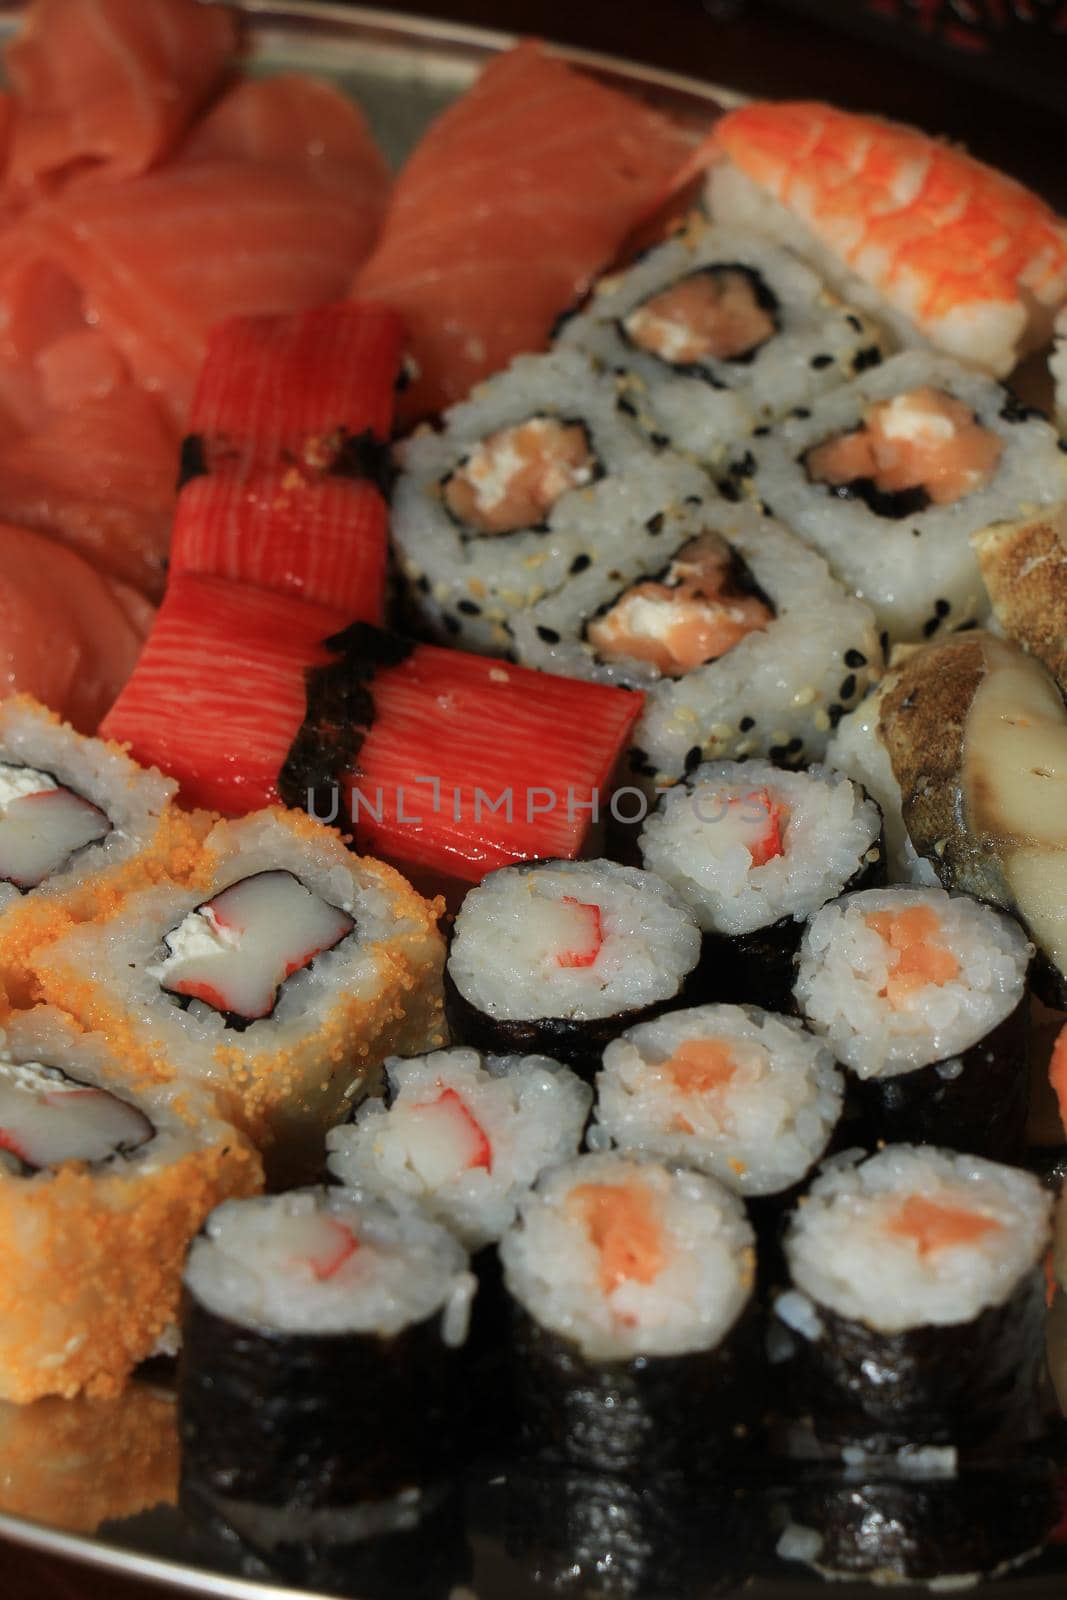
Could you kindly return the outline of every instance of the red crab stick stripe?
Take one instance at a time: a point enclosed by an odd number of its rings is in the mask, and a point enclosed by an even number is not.
[[[398,406],[402,420],[410,421],[462,398],[477,381],[507,364],[515,354],[547,344],[553,321],[613,258],[628,234],[657,208],[690,147],[685,135],[659,114],[572,68],[529,41],[493,60],[471,90],[437,119],[400,174],[382,237],[356,281],[356,294],[390,303],[403,315],[419,375]]]
[[[282,595],[217,578],[186,575],[173,580],[136,671],[102,726],[102,736],[128,744],[141,764],[156,765],[179,780],[183,801],[237,815],[277,801],[277,774],[305,713],[303,669],[330,659],[320,641],[336,632],[346,620],[336,612]]]
[[[402,353],[403,326],[399,315],[383,306],[351,303],[323,306],[292,316],[242,317],[223,323],[213,331],[192,407],[189,431],[201,439],[208,467],[232,459],[243,471],[295,463],[312,472],[330,471],[344,438],[368,434],[380,441],[387,439],[392,427],[395,385]]]
[[[387,558],[387,508],[378,487],[369,482],[336,478],[310,479],[296,467],[258,474],[245,481],[239,472],[223,470],[193,479],[183,489],[176,514],[170,560],[172,580],[183,573],[209,574],[270,589],[342,611],[348,619],[379,623],[383,620]]]

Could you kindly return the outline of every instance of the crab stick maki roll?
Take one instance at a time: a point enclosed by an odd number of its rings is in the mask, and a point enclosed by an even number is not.
[[[625,1028],[677,1001],[700,956],[700,934],[692,914],[671,888],[653,874],[604,860],[537,862],[496,870],[467,894],[456,918],[446,970],[446,1008],[455,1037],[480,1049],[503,1054],[520,1050],[545,1053],[587,1072],[596,1068],[603,1046]]]
[[[629,1030],[608,1044],[596,1082],[596,1121],[589,1140],[605,1138],[621,1149],[683,1164],[714,1177],[744,1197],[779,1195],[801,1182],[824,1155],[842,1111],[844,1082],[828,1049],[798,1022],[751,1006],[709,1005],[672,1012]]]
[[[897,888],[857,892],[825,906],[810,921],[800,948],[795,994],[804,1018],[852,1073],[855,1099],[875,1137],[946,1145],[1001,1159],[1016,1159],[1022,1152],[1028,1096],[1027,1045],[1027,976],[1033,949],[1014,920],[968,897],[948,895],[942,888]]]
[[[995,522],[1017,519],[1067,499],[1067,464],[1053,428],[995,382],[946,358],[908,351],[817,401],[806,418],[791,420],[775,433],[752,441],[737,470],[757,498],[824,556],[841,581],[871,606],[892,641],[917,641],[985,617],[988,605],[970,538]]]
[[[385,1197],[405,1195],[456,1233],[473,1252],[498,1239],[514,1219],[520,1198],[544,1169],[576,1156],[592,1101],[592,1091],[564,1066],[543,1056],[481,1056],[476,1050],[456,1048],[410,1059],[393,1058],[386,1063],[384,1096],[366,1100],[354,1113],[351,1123],[331,1130],[327,1137],[329,1172],[343,1184]]]
[[[630,763],[634,776],[655,788],[666,787],[707,759],[765,756],[795,766],[822,756],[831,727],[860,698],[880,669],[881,651],[873,616],[866,604],[846,594],[820,558],[780,524],[748,507],[723,504],[706,510],[699,537],[679,542],[666,537],[607,568],[592,568],[572,577],[560,592],[522,613],[513,624],[515,650],[521,662],[544,671],[645,690],[646,706],[634,732]]]
[[[621,404],[651,435],[666,435],[674,446],[713,466],[724,466],[728,449],[757,426],[764,426],[883,359],[883,334],[869,319],[841,303],[800,260],[756,233],[717,227],[695,214],[675,237],[646,253],[635,265],[600,281],[589,304],[563,327],[561,344],[581,346],[617,374]]]
[[[400,450],[401,471],[393,492],[391,532],[416,617],[437,638],[487,653],[504,654],[510,647],[509,625],[514,614],[559,588],[573,572],[610,567],[629,548],[697,533],[710,486],[700,469],[668,452],[660,456],[629,418],[617,411],[613,385],[580,350],[563,350],[545,356],[522,357],[446,415],[442,432],[419,431]]]
[[[773,1010],[790,1008],[795,959],[806,918],[847,889],[865,888],[885,881],[880,809],[844,776],[819,767],[796,772],[782,771],[763,761],[705,763],[665,794],[640,835],[639,846],[645,866],[670,883],[693,910],[705,935],[702,973],[715,998],[756,1001]]]
[[[613,1153],[588,1154],[545,1175],[520,1206],[518,1220],[500,1243],[505,1282],[516,1308],[515,1360],[528,1444],[576,1467],[626,1474],[721,1454],[747,1402],[752,1339],[743,1319],[752,1294],[755,1266],[754,1240],[740,1201],[708,1177]]]
[[[213,1207],[228,1196],[254,1193],[262,1184],[261,1160],[239,1133],[216,1118],[207,1101],[192,1090],[134,1080],[114,1044],[98,1035],[81,1033],[64,1014],[39,1007],[8,1019],[0,1055],[0,1247],[0,1398],[23,1402],[47,1395],[115,1395],[138,1363],[174,1337],[181,1269],[187,1245]]]
[[[857,1165],[837,1163],[816,1180],[794,1215],[784,1245],[792,1287],[776,1301],[776,1315],[795,1340],[793,1379],[798,1410],[811,1416],[817,1436],[827,1442],[889,1451],[916,1445],[944,1445],[967,1451],[997,1443],[1005,1452],[1029,1440],[1039,1431],[1046,1291],[1044,1260],[1049,1243],[1051,1198],[1033,1175],[1015,1168],[935,1148],[891,1144]]]
[[[178,1382],[184,1476],[235,1508],[261,1507],[265,1529],[295,1511],[357,1511],[366,1500],[386,1504],[405,1491],[414,1500],[449,1460],[456,1355],[465,1341],[474,1282],[464,1249],[454,1237],[411,1204],[392,1205],[341,1189],[306,1190],[219,1206],[191,1248],[185,1272],[182,1363]]]
[[[197,875],[187,884],[156,888],[131,896],[117,916],[72,932],[42,957],[41,984],[86,1026],[101,1027],[150,1072],[201,1086],[267,1150],[273,1172],[316,1170],[322,1135],[346,1110],[361,1085],[388,1054],[440,1042],[442,941],[436,925],[436,907],[424,901],[391,868],[349,854],[338,835],[303,815],[278,809],[215,825],[205,842]]]

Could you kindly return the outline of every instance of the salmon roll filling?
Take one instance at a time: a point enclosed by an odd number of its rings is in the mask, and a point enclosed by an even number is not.
[[[984,427],[965,404],[944,391],[925,386],[871,407],[860,426],[811,448],[805,459],[811,481],[826,483],[842,498],[861,498],[879,515],[901,517],[933,505],[950,505],[990,484],[1003,451],[1003,444],[992,430]]]
[[[497,1240],[514,1219],[519,1200],[543,1170],[577,1155],[593,1094],[570,1070],[543,1056],[485,1056],[471,1049],[456,1048],[406,1060],[395,1058],[386,1063],[385,1093],[357,1108],[350,1123],[327,1134],[330,1173],[344,1183],[372,1195],[409,1197],[457,1234],[472,1251]]]
[[[707,533],[681,547],[660,580],[644,581],[631,586],[586,626],[586,637],[602,661],[636,660],[649,662],[666,677],[678,677],[724,655],[750,633],[767,628],[775,613],[760,593],[741,559],[716,533]]]
[[[795,1021],[753,1007],[709,1005],[674,1012],[631,1029],[607,1046],[596,1082],[596,1140],[605,1137],[620,1148],[678,1162],[711,1175],[735,1192],[747,1196],[778,1194],[800,1181],[823,1155],[841,1113],[844,1083],[827,1048]]]
[[[758,349],[779,330],[778,302],[757,271],[739,264],[710,266],[699,270],[647,298],[619,320],[626,337],[639,349],[677,367],[686,367],[702,361],[750,361]]]
[[[489,435],[444,479],[441,489],[443,501],[456,522],[473,534],[490,536],[515,532],[524,527],[543,527],[547,516],[561,496],[591,483],[603,470],[593,453],[589,433],[582,422],[547,416],[535,416]]]

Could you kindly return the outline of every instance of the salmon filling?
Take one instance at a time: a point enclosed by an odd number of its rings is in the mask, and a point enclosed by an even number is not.
[[[774,300],[755,273],[741,266],[718,266],[701,269],[641,303],[622,320],[622,328],[632,345],[673,365],[683,366],[710,360],[741,360],[749,357],[778,331]]]
[[[976,1243],[989,1233],[998,1231],[1001,1225],[998,1221],[956,1205],[944,1204],[918,1196],[910,1196],[889,1217],[885,1226],[888,1233],[913,1243],[921,1256],[926,1257],[941,1250]]]
[[[142,1112],[107,1091],[69,1078],[60,1070],[33,1061],[22,1064],[0,1063],[0,1166],[20,1172],[53,1168],[70,1161],[100,1162],[137,1148],[153,1138],[156,1130]]]
[[[887,943],[894,955],[885,988],[879,992],[894,1008],[906,1003],[912,994],[931,985],[942,986],[959,975],[960,965],[954,954],[939,941],[941,926],[936,914],[927,906],[919,905],[900,912],[874,912],[866,915],[865,923]]]
[[[604,1294],[608,1296],[628,1280],[648,1284],[656,1278],[666,1263],[666,1247],[654,1211],[653,1197],[645,1185],[636,1182],[625,1184],[585,1184],[575,1187],[568,1198],[568,1204],[580,1218],[599,1256],[599,1283]]]
[[[809,478],[843,491],[866,483],[882,496],[905,495],[910,491],[920,491],[929,503],[947,506],[986,486],[993,477],[1004,446],[995,432],[981,425],[967,405],[942,391],[924,387],[871,407],[859,428],[832,438],[808,452],[806,461]]]
[[[730,1047],[721,1040],[686,1040],[670,1058],[662,1063],[662,1070],[680,1093],[686,1096],[704,1096],[728,1086],[733,1080],[737,1067]]]
[[[19,765],[0,763],[0,879],[25,892],[36,887],[67,863],[78,850],[103,840],[111,831],[111,822],[102,810],[72,790],[59,784],[50,774]]]
[[[588,623],[587,638],[604,661],[631,659],[649,662],[667,676],[680,676],[722,656],[752,632],[764,630],[775,616],[764,600],[744,589],[738,581],[736,557],[716,534],[705,534],[683,546],[671,563],[663,580],[642,582],[624,592],[602,615]]]
[[[556,502],[565,494],[593,482],[599,468],[584,424],[547,417],[535,417],[490,435],[446,478],[442,490],[444,502],[451,515],[462,525],[484,535],[500,535],[543,524]]]

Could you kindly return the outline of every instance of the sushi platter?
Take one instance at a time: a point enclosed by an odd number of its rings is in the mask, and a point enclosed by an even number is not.
[[[1036,195],[920,132],[808,104],[776,106],[622,60],[376,9],[293,0],[109,0],[95,34],[77,0],[35,0],[0,15],[6,74],[0,334],[0,1539],[173,1589],[225,1600],[805,1600],[984,1589],[1043,1600],[1067,1584],[1067,1165],[1067,681],[1067,228]],[[58,631],[47,650],[17,632],[24,596]]]

